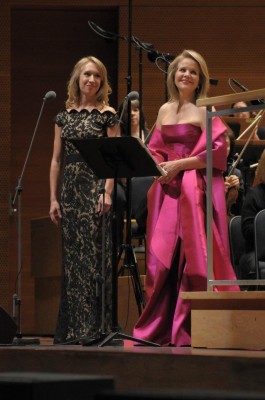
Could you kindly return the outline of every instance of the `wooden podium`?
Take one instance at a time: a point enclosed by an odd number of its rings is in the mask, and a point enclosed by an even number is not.
[[[212,138],[212,124],[211,118],[215,116],[229,115],[234,111],[231,109],[226,109],[218,111],[213,111],[213,107],[226,104],[232,104],[239,101],[247,101],[265,98],[265,89],[258,90],[210,98],[198,99],[196,105],[207,107],[207,119],[206,123],[207,139],[207,206],[206,210],[207,214],[207,291],[203,292],[185,292],[181,293],[181,297],[185,300],[190,302],[191,306],[191,345],[194,347],[232,349],[245,349],[258,350],[265,349],[265,292],[254,291],[248,292],[217,292],[213,291],[213,286],[232,285],[250,285],[265,284],[265,280],[236,280],[232,281],[222,280],[217,281],[213,279],[213,253],[212,230]],[[265,102],[260,104],[242,108],[242,110],[250,111],[265,108]]]
[[[184,292],[180,296],[191,303],[191,346],[202,348],[236,349],[261,350],[265,350],[265,292],[261,291],[239,292],[217,292],[208,291],[204,292]]]

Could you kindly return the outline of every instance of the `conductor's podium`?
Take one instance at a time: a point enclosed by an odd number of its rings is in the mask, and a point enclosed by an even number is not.
[[[265,349],[265,292],[254,291],[246,292],[215,292],[211,290],[204,292],[181,293],[182,298],[191,303],[191,343],[193,347],[261,350]],[[231,106],[219,109],[219,106],[230,105],[240,101],[248,102],[252,105],[241,108],[237,111],[257,111],[254,121],[237,137],[244,140],[243,150],[256,135],[255,131],[265,111],[265,88],[256,90],[214,97],[202,97],[196,100],[197,107],[206,107],[206,136],[207,140],[206,175],[207,195],[206,210],[207,254],[207,283],[214,285],[225,284],[225,281],[213,281],[213,250],[212,197],[212,119],[217,116],[223,117],[233,113]],[[258,151],[258,155],[263,150],[260,141],[256,141]]]
[[[61,230],[52,223],[49,217],[45,216],[31,220],[31,274],[35,283],[35,308],[34,312],[35,320],[35,333],[42,335],[53,335],[55,331],[57,316],[59,305],[61,282]],[[120,276],[118,280],[118,314],[119,324],[126,334],[131,335],[135,323],[138,317],[138,310],[134,294],[131,278],[125,270],[124,276]],[[138,261],[144,263],[144,253],[136,254]],[[140,275],[141,283],[144,289],[144,281],[145,275]],[[144,268],[140,268],[141,273]]]
[[[220,292],[206,291],[204,292],[182,292],[180,296],[191,304],[191,346],[198,348],[265,350],[265,291]]]

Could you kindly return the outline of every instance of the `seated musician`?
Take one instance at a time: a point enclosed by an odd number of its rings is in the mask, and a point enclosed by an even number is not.
[[[241,279],[256,279],[255,253],[254,252],[254,220],[257,213],[263,209],[265,209],[265,150],[263,150],[262,154],[258,163],[254,180],[253,185],[248,191],[244,200],[242,210],[242,232],[245,239],[246,245],[245,250],[245,254],[241,257],[239,266],[240,270]]]
[[[242,111],[240,112],[236,112],[233,114],[232,115],[239,118],[248,119],[254,118],[256,115],[256,113],[254,112],[246,111]],[[259,139],[265,139],[265,127],[263,126],[257,126],[256,133],[254,138],[258,140]],[[240,101],[233,104],[232,104],[231,108],[237,109],[245,107],[249,106],[248,105],[247,103],[243,101]]]
[[[242,111],[240,112],[236,112],[233,114],[232,115],[237,117],[239,118],[243,118],[248,119],[246,118],[251,118],[252,116],[250,112],[251,111]],[[248,105],[247,103],[243,101],[238,101],[240,102],[233,103],[231,107],[232,108],[237,109],[245,107],[249,106]]]
[[[244,182],[243,178],[242,173],[236,166],[239,161],[238,159],[234,160],[234,147],[235,139],[234,135],[232,131],[228,131],[226,136],[227,148],[227,169],[224,175],[226,192],[227,212],[228,218],[231,218],[236,215],[240,215],[243,203],[245,187],[244,189]]]

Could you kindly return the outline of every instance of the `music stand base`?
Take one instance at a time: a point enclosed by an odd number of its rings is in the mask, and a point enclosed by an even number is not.
[[[40,345],[40,340],[37,338],[23,338],[19,336],[18,336],[13,339],[12,345],[18,346],[31,345]]]
[[[101,347],[101,343],[102,343],[109,337],[109,333],[105,333],[107,334],[100,334],[98,337],[85,339],[81,339],[80,342],[83,346],[96,346]],[[120,347],[124,345],[123,340],[115,340],[115,338],[110,338],[109,342],[107,343],[111,342],[110,345],[116,347]]]
[[[132,336],[125,334],[119,331],[115,331],[107,334],[102,334],[100,337],[92,339],[83,340],[82,343],[83,346],[91,346],[98,345],[98,347],[103,347],[113,341],[117,341],[114,343],[114,342],[110,345],[122,345],[119,339],[123,340],[123,339],[132,341],[139,344],[147,346],[160,347],[160,345],[156,343],[132,337]]]
[[[12,346],[24,346],[29,345],[33,346],[41,344],[40,343],[40,339],[34,338],[29,338],[25,339],[23,338],[21,333],[19,332],[14,338],[12,344]]]

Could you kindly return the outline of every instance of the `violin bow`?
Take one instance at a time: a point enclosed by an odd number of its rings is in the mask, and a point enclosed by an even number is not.
[[[238,140],[241,138],[248,132],[253,128],[253,130],[251,134],[249,136],[240,153],[237,158],[233,163],[230,171],[228,175],[228,176],[232,175],[232,174],[234,170],[238,164],[249,143],[253,137],[256,131],[255,129],[258,125],[262,117],[265,110],[260,110],[258,114],[256,116],[253,121],[237,139]]]

